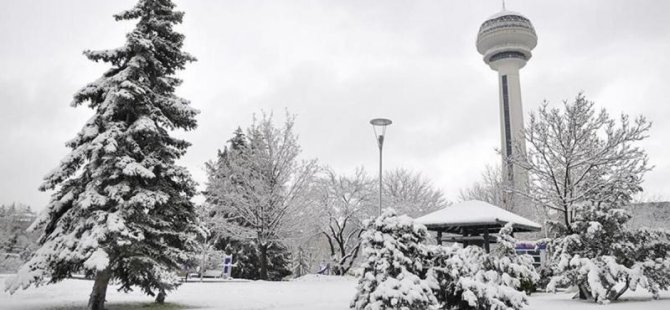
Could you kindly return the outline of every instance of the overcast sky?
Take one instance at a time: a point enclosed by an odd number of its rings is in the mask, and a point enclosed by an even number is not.
[[[194,144],[182,161],[201,184],[205,181],[204,162],[213,158],[237,126],[247,127],[254,112],[273,110],[280,120],[285,109],[298,115],[296,125],[305,158],[315,158],[341,172],[348,173],[362,165],[374,176],[378,153],[369,120],[375,117],[388,117],[394,122],[388,130],[384,152],[385,168],[404,167],[420,171],[446,193],[448,199],[457,200],[458,190],[478,180],[486,165],[496,165],[500,160],[495,150],[499,145],[499,112],[496,73],[484,64],[474,45],[480,23],[501,9],[500,1],[388,1],[295,1],[249,1],[177,0],[178,8],[187,12],[181,30],[186,36],[185,49],[200,59],[179,74],[185,82],[178,92],[200,110],[198,129],[181,135]],[[133,23],[114,22],[112,14],[131,7],[135,1],[77,0],[0,0],[0,203],[23,202],[41,210],[51,194],[37,191],[43,177],[68,151],[63,144],[74,136],[93,112],[85,107],[73,108],[68,106],[75,91],[99,77],[109,66],[90,62],[80,53],[84,50],[113,48],[122,44]],[[670,193],[670,81],[670,21],[670,1],[565,1],[507,0],[507,8],[524,14],[534,23],[539,39],[531,60],[520,74],[525,115],[536,109],[546,99],[554,106],[583,90],[587,97],[612,113],[643,114],[654,122],[650,138],[644,143],[655,169],[646,176],[645,195],[667,198]]]

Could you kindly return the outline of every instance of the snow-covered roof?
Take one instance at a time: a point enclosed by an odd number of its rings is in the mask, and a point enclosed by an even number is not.
[[[508,223],[512,223],[516,230],[523,231],[540,231],[541,225],[523,217],[483,201],[471,200],[452,205],[415,219],[415,222],[425,225],[428,229],[435,228],[462,227],[473,226],[502,226]]]

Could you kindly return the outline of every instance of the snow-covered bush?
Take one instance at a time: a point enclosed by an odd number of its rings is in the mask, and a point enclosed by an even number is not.
[[[460,245],[454,245],[449,247],[437,246],[430,247],[430,258],[432,267],[428,272],[427,278],[436,283],[434,293],[442,309],[521,309],[527,302],[527,295],[520,290],[523,282],[535,283],[539,278],[532,265],[532,258],[526,255],[517,255],[514,250],[515,240],[511,237],[512,227],[507,225],[501,231],[499,239],[501,244],[491,253],[487,254],[481,247],[471,246],[464,248]]]
[[[670,248],[670,235],[667,231],[642,229],[643,230],[629,230],[625,224],[631,216],[624,210],[605,203],[584,204],[576,209],[576,215],[571,227],[573,234],[556,239],[553,245],[554,276],[548,286],[548,290],[555,290],[558,286],[578,286],[582,298],[592,298],[601,304],[617,299],[628,289],[635,290],[638,286],[647,289],[657,298],[659,290],[670,288],[670,257],[667,252]]]
[[[432,292],[433,287],[424,278],[424,260],[427,256],[427,248],[421,243],[427,238],[427,229],[422,225],[414,224],[412,219],[405,215],[399,216],[392,210],[386,210],[381,216],[367,224],[367,229],[362,233],[363,251],[363,263],[356,295],[350,306],[356,310],[409,309],[423,310],[428,309],[437,309],[437,302]]]
[[[369,224],[363,235],[363,266],[357,294],[351,306],[357,310],[380,309],[521,309],[527,302],[527,295],[520,290],[523,282],[535,283],[539,278],[532,265],[532,258],[526,255],[517,255],[514,249],[515,241],[511,236],[512,226],[504,226],[499,235],[500,244],[490,255],[481,248],[473,246],[464,248],[460,245],[446,246],[429,246],[423,243],[427,235],[425,227],[414,223],[412,219],[405,216],[396,216],[393,211],[387,211],[379,218]]]
[[[485,269],[490,269],[497,270],[501,273],[503,278],[512,277],[509,281],[505,280],[505,285],[512,286],[518,290],[526,291],[528,293],[528,286],[533,287],[539,282],[540,276],[533,265],[533,258],[528,255],[520,255],[516,253],[516,248],[517,240],[512,236],[513,232],[513,226],[509,223],[500,230],[498,237],[498,245],[494,250],[491,257],[493,265],[490,268],[485,265]]]

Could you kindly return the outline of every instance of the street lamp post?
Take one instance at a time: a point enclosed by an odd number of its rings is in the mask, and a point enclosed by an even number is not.
[[[370,123],[373,127],[379,150],[379,214],[381,217],[382,209],[382,192],[383,188],[382,181],[382,152],[385,134],[386,127],[392,123],[392,121],[388,119],[380,118],[375,118],[370,121]]]

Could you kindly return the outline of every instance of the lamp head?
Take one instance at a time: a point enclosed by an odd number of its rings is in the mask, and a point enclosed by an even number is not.
[[[373,127],[376,139],[378,143],[379,148],[381,149],[383,145],[384,140],[384,136],[386,128],[388,125],[392,124],[392,121],[388,119],[382,118],[375,118],[370,121],[370,123]]]
[[[388,119],[382,118],[375,118],[370,121],[370,124],[376,127],[381,126],[387,126],[393,123],[392,122],[392,121]]]

